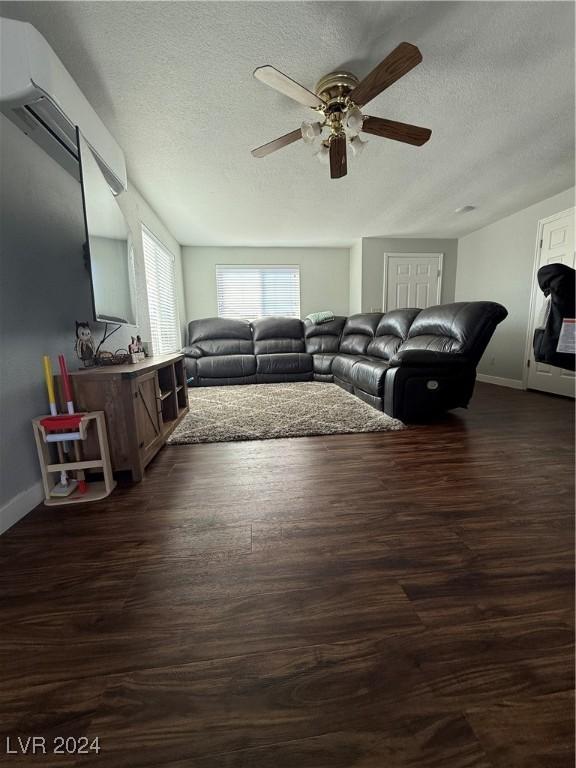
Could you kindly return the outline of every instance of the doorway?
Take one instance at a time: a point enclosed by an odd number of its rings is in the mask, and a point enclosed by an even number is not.
[[[410,307],[423,309],[440,303],[441,291],[443,253],[385,253],[384,257],[383,312]]]
[[[575,376],[573,372],[535,361],[532,344],[535,330],[539,323],[544,305],[545,298],[537,283],[537,272],[540,267],[554,263],[562,263],[573,268],[575,267],[575,249],[574,218],[576,209],[570,209],[540,221],[538,227],[536,254],[532,285],[532,294],[528,328],[526,363],[524,382],[527,388],[561,395],[575,397]]]

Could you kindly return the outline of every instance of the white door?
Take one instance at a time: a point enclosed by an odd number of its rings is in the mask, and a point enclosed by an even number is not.
[[[528,388],[568,396],[574,397],[575,376],[573,372],[535,361],[532,344],[535,329],[538,325],[541,316],[545,298],[537,282],[536,273],[534,279],[530,330],[528,342],[529,350],[527,384]],[[536,270],[545,265],[556,263],[561,263],[575,268],[574,237],[574,210],[569,210],[541,222],[536,264]]]
[[[408,307],[419,308],[426,308],[440,303],[442,264],[443,254],[435,253],[422,254],[414,253],[407,254],[387,253],[384,257],[384,273],[383,306],[384,311]]]

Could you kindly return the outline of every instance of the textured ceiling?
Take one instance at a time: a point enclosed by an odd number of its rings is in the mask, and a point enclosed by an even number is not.
[[[1,15],[30,21],[46,37],[126,153],[129,177],[182,244],[346,244],[361,236],[459,236],[574,184],[574,4],[566,2],[334,2],[62,2],[0,3]],[[334,182],[301,141],[259,161],[251,157],[250,149],[295,128],[312,113],[251,78],[255,66],[271,63],[310,88],[326,72],[342,66],[362,77],[402,40],[419,45],[424,62],[369,104],[369,113],[432,128],[431,141],[421,149],[373,137],[362,156],[350,161],[349,176]],[[469,203],[478,210],[458,216],[453,210]]]

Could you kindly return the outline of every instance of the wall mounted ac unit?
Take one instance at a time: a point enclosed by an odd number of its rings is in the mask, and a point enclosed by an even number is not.
[[[111,187],[117,194],[127,187],[125,159],[121,149],[82,93],[62,63],[43,37],[31,24],[0,18],[0,111],[46,151],[79,181],[78,148],[76,142],[76,125],[93,150]]]

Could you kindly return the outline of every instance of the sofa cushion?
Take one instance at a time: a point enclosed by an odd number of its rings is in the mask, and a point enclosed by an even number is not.
[[[342,380],[334,376],[333,378],[333,382],[342,388],[346,391],[352,394],[354,393],[354,388],[352,384]]]
[[[304,335],[304,329],[302,321],[297,318],[269,317],[253,321],[251,325],[253,334],[255,354],[291,353],[305,352]]]
[[[307,320],[304,323],[304,330],[306,351],[313,354],[324,353],[333,353],[338,351],[341,334],[346,321],[346,317],[337,317],[326,323],[318,324],[314,324]]]
[[[352,369],[357,362],[367,359],[366,356],[358,355],[352,355],[339,353],[334,358],[332,364],[332,374],[341,380],[352,383]]]
[[[277,353],[280,354],[305,352],[304,339],[278,338],[275,339],[267,339],[254,342],[254,350],[256,355]]]
[[[256,356],[257,366],[256,370],[258,374],[298,374],[311,373],[313,370],[313,361],[311,355],[304,353],[290,353],[286,354],[261,354]]]
[[[365,402],[378,410],[383,411],[383,401],[382,397],[373,395],[362,390],[358,388],[353,388],[353,394]]]
[[[194,349],[194,356],[218,355],[216,356],[231,355],[253,354],[252,330],[249,323],[245,321],[220,318],[215,317],[192,321],[188,326],[188,345]]]
[[[196,361],[197,365],[197,376],[201,379],[208,378],[212,379],[223,378],[235,378],[254,375],[256,372],[256,358],[252,355],[224,355],[222,356],[208,356],[200,358]]]
[[[388,360],[392,358],[400,346],[406,339],[412,324],[414,320],[420,312],[420,309],[397,309],[389,312],[382,316],[376,329],[374,340],[369,343],[366,351],[368,355],[380,358],[384,360]]]
[[[374,396],[381,398],[384,390],[384,382],[387,370],[390,367],[388,362],[384,360],[373,359],[371,360],[359,360],[353,367],[351,373],[351,380],[355,388]]]
[[[333,361],[336,356],[336,353],[321,353],[313,355],[313,369],[316,374],[330,375],[332,372],[332,365]]]
[[[497,324],[506,317],[507,311],[499,304],[492,302],[459,302],[450,304],[432,307],[422,310],[415,319],[409,331],[407,340],[400,346],[399,351],[410,350],[429,350],[437,352],[456,352],[467,356],[474,365],[478,362]]]
[[[250,376],[218,378],[202,378],[198,386],[206,387],[215,386],[241,385],[254,384],[258,383],[257,375],[252,375]]]
[[[305,382],[312,381],[314,377],[313,371],[302,373],[260,373],[256,375],[256,383],[275,383],[298,382]]]
[[[199,347],[195,346],[188,346],[184,347],[183,351],[186,358],[196,359],[202,357],[203,355],[202,351]]]
[[[347,354],[358,355],[365,354],[369,343],[373,340],[375,331],[382,316],[382,313],[367,313],[363,314],[357,314],[348,318],[343,329],[339,347],[339,351]]]
[[[201,357],[209,356],[248,355],[254,355],[253,341],[232,339],[207,339],[195,343],[192,348],[201,350]]]

